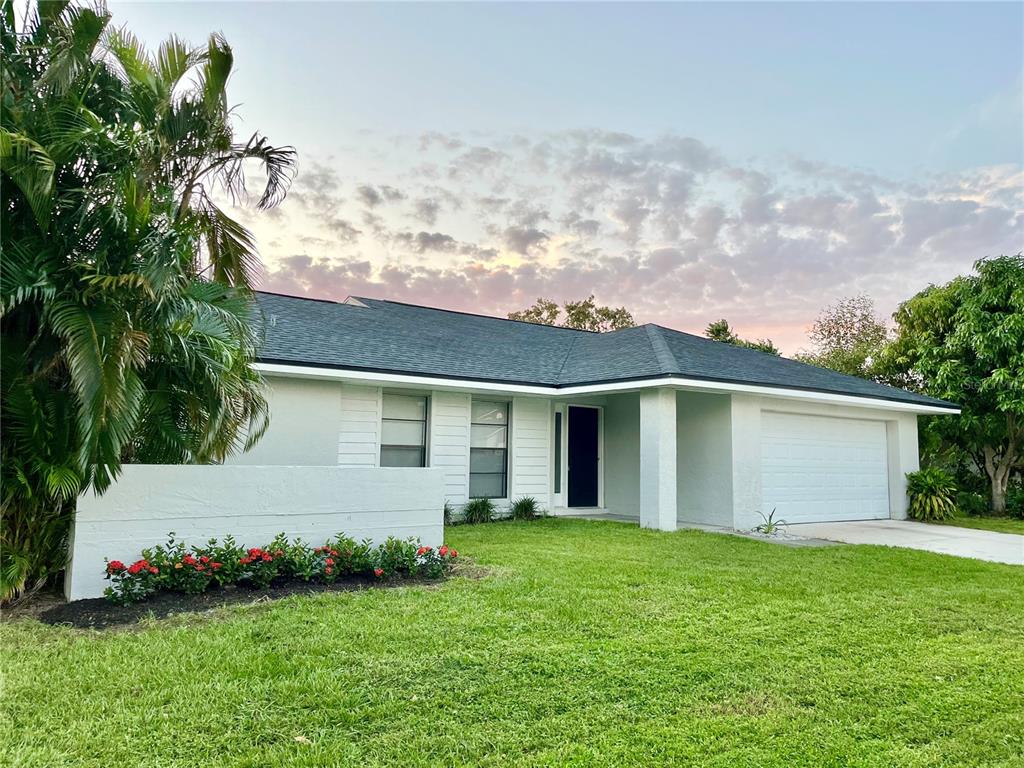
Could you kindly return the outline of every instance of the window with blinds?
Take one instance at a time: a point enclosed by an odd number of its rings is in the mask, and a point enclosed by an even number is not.
[[[472,405],[471,418],[470,465],[470,498],[505,498],[507,494],[508,450],[508,425],[509,403],[473,400]]]
[[[427,397],[384,394],[382,408],[380,467],[426,467],[426,441]]]

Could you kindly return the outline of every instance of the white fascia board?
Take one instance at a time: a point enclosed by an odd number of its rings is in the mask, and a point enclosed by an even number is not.
[[[406,387],[427,389],[534,395],[549,396],[561,392],[557,388],[545,386],[509,384],[413,375],[384,373],[271,363],[255,363],[254,369],[264,374],[300,378],[343,381],[361,385]]]
[[[626,392],[662,387],[710,392],[737,393],[784,399],[924,414],[960,414],[960,408],[937,406],[808,390],[793,389],[679,377],[667,377],[637,381],[626,381],[562,387],[487,382],[401,374],[383,373],[272,363],[256,363],[253,367],[261,373],[289,377],[344,381],[361,384],[507,394],[544,396],[557,398]]]

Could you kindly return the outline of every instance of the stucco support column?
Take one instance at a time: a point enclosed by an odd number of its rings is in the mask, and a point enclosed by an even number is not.
[[[676,469],[677,454],[676,431],[676,393],[674,389],[659,388],[640,391],[640,523],[642,527],[670,531],[676,530],[677,512],[677,492]]]
[[[919,469],[917,416],[913,414],[899,414],[895,419],[886,422],[886,426],[890,504],[890,516],[894,519],[906,519],[909,503],[906,491],[907,487],[906,475]]]

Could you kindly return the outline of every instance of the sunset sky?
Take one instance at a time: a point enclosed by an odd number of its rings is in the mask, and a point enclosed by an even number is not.
[[[196,43],[221,30],[235,50],[237,72],[229,92],[238,109],[240,135],[256,130],[299,150],[300,172],[285,204],[271,214],[238,213],[257,235],[268,290],[328,298],[363,295],[501,315],[543,296],[561,301],[595,294],[600,302],[627,306],[639,320],[699,333],[710,321],[726,316],[744,336],[770,336],[789,354],[806,344],[804,331],[824,304],[858,292],[873,296],[884,316],[918,289],[968,270],[975,259],[1024,247],[1023,5],[1006,4],[535,4],[113,3],[113,16],[154,46],[172,31]]]

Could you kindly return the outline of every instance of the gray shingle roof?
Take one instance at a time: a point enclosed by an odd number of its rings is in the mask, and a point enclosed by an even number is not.
[[[600,334],[373,299],[358,299],[363,306],[265,293],[256,294],[265,322],[265,341],[259,357],[260,361],[555,387],[671,376],[869,397],[933,406],[951,406],[943,401],[752,350],[653,325],[648,325]]]

